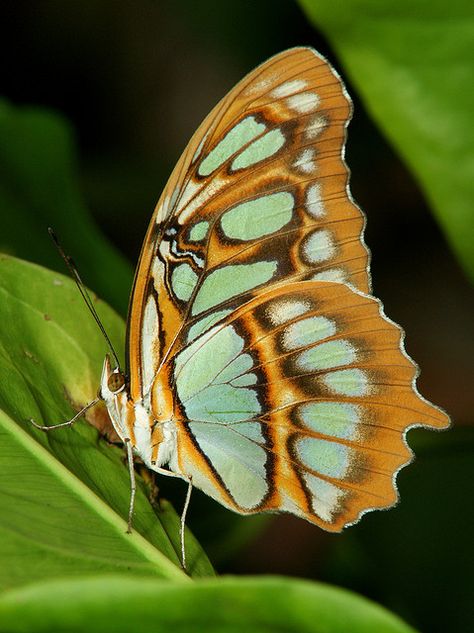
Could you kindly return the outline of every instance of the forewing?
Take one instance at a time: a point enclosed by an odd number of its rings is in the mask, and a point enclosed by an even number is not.
[[[330,531],[338,531],[357,520],[365,511],[392,506],[397,500],[395,477],[400,468],[411,460],[412,454],[405,440],[406,431],[415,425],[441,429],[450,424],[446,414],[422,398],[415,388],[416,367],[404,351],[401,329],[385,317],[378,301],[343,284],[304,281],[262,292],[239,307],[232,314],[197,337],[170,361],[170,373],[177,398],[175,411],[178,433],[178,462],[180,470],[209,495],[238,512],[287,511],[303,517]]]
[[[159,367],[165,363],[180,332],[198,315],[213,321],[228,313],[230,301],[234,306],[245,301],[249,292],[283,282],[312,279],[335,280],[347,283],[365,292],[369,291],[368,254],[362,238],[364,219],[348,191],[348,170],[343,159],[346,127],[351,115],[351,102],[338,76],[326,61],[310,48],[295,48],[274,57],[248,75],[219,103],[201,125],[180,159],[158,203],[145,240],[135,281],[129,317],[129,368],[132,398],[137,399],[149,391]]]

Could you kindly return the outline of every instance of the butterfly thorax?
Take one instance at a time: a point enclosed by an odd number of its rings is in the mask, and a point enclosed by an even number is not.
[[[171,391],[160,386],[159,381],[155,381],[154,389],[140,401],[134,401],[130,396],[125,379],[119,368],[112,369],[109,357],[106,356],[103,368],[100,391],[100,395],[105,403],[114,428],[122,441],[130,441],[133,448],[149,468],[158,469],[168,462],[173,471],[179,473],[179,469],[175,463],[176,447],[176,426],[173,419],[173,403]]]

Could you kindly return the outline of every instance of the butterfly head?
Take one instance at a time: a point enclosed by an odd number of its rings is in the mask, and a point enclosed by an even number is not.
[[[128,396],[128,383],[125,375],[121,370],[119,366],[112,367],[110,357],[107,353],[105,358],[102,372],[101,383],[98,392],[98,397],[105,402],[111,421],[117,433],[122,440],[130,436],[130,430],[127,426],[126,422],[129,417],[131,407]]]
[[[112,368],[110,358],[111,357],[107,354],[105,358],[102,373],[101,382],[98,396],[107,403],[109,401],[125,390],[126,386],[126,378],[119,367]]]

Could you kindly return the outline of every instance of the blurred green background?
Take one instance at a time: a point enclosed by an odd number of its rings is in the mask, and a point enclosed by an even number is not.
[[[87,283],[125,317],[133,271],[151,213],[169,174],[191,134],[216,101],[248,71],[274,53],[295,45],[311,45],[327,56],[344,79],[356,105],[350,128],[346,159],[352,171],[352,193],[368,216],[366,240],[371,250],[374,293],[383,300],[388,315],[407,330],[406,348],[423,370],[417,385],[423,395],[448,411],[456,424],[447,434],[412,431],[408,437],[418,459],[398,477],[402,503],[389,512],[371,514],[341,535],[329,535],[291,516],[239,518],[196,493],[188,521],[220,573],[279,573],[332,582],[355,590],[389,607],[422,631],[474,631],[472,600],[474,596],[473,497],[472,360],[474,356],[472,288],[435,220],[417,181],[374,125],[328,35],[332,30],[316,30],[295,1],[138,1],[86,0],[74,3],[17,1],[0,4],[0,42],[3,64],[2,92],[7,101],[0,110],[1,149],[0,198],[0,250],[63,271],[62,264],[47,237],[46,226],[54,226]],[[161,493],[183,503],[183,486],[159,480]],[[473,80],[464,86],[472,95]],[[335,12],[345,5],[334,0]]]

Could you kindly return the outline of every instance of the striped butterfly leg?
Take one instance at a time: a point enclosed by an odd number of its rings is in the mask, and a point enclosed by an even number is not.
[[[304,281],[277,287],[256,295],[219,322],[210,326],[174,357],[170,369],[178,396],[175,411],[178,433],[176,469],[193,478],[193,484],[236,512],[287,511],[302,517],[330,531],[339,531],[369,510],[388,508],[397,502],[396,473],[413,458],[405,439],[407,430],[418,425],[440,430],[450,425],[448,415],[421,397],[414,386],[418,368],[404,351],[402,330],[385,316],[379,301],[346,285],[337,283]]]

